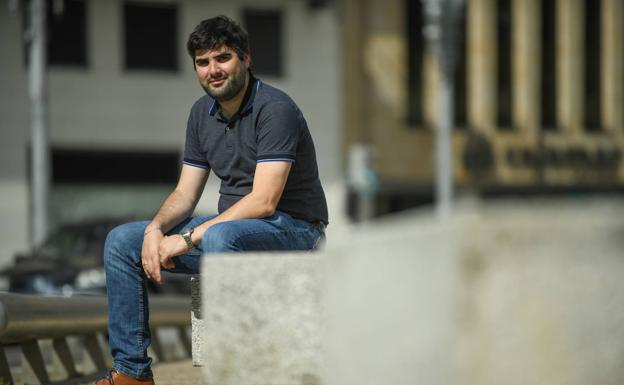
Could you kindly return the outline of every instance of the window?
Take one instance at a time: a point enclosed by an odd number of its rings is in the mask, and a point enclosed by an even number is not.
[[[541,120],[541,125],[543,130],[555,130],[557,125],[556,108],[557,99],[556,88],[556,22],[556,0],[541,0],[542,11],[541,30],[542,30],[541,63]]]
[[[47,44],[47,61],[50,66],[62,66],[87,67],[87,58],[86,15],[86,5],[84,0],[64,0],[60,9],[54,9],[54,0],[46,0]],[[29,28],[30,22],[29,6],[25,5],[23,9],[24,28]],[[25,61],[27,65],[29,61],[29,50],[25,49]]]
[[[131,70],[145,70],[178,71],[178,46],[177,5],[142,3],[124,3],[125,68]]]
[[[512,128],[512,60],[511,56],[512,52],[511,48],[512,44],[512,21],[511,0],[498,0],[497,3],[497,104],[497,127],[504,130]]]
[[[600,112],[601,108],[601,80],[600,75],[601,71],[601,1],[589,0],[585,0],[585,36],[584,49],[585,61],[584,92],[585,96],[584,111],[584,123],[586,131],[599,131],[601,128]]]
[[[53,13],[52,1],[48,1],[48,7],[47,11],[49,24],[48,59],[49,65],[87,66],[86,49],[86,15],[85,2],[81,0],[65,0],[63,9],[61,13],[57,15]]]
[[[161,183],[173,183],[177,182],[180,156],[177,152],[127,152],[85,149],[66,149],[52,148],[52,178],[54,183],[89,183],[110,184],[129,183],[138,184]]]
[[[280,10],[267,10],[245,9],[243,12],[243,24],[249,35],[250,48],[252,59],[251,67],[255,73],[272,76],[283,76],[284,72],[284,53],[282,41],[283,36],[282,13]]]
[[[407,119],[409,125],[421,125],[423,121],[423,115],[422,106],[423,102],[422,87],[422,75],[423,55],[425,44],[423,33],[424,17],[423,9],[421,1],[411,0],[406,0],[406,30],[408,50],[408,101],[408,112]]]

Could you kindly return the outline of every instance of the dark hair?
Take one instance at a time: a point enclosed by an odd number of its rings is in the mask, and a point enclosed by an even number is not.
[[[195,60],[195,51],[199,49],[214,49],[224,45],[234,50],[241,59],[243,59],[244,54],[249,54],[249,45],[247,32],[234,21],[226,16],[221,15],[204,20],[198,24],[187,40],[187,50],[192,59]]]

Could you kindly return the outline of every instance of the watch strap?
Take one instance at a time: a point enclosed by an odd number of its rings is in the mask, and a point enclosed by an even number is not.
[[[192,228],[181,234],[187,245],[189,249],[189,250],[194,248],[195,246],[193,242],[192,241],[192,237],[191,237],[194,231],[194,228]]]

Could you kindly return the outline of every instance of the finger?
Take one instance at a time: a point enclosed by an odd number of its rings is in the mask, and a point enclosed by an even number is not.
[[[142,259],[142,262],[141,260],[143,270],[148,279],[152,278],[151,277],[149,270],[149,264],[147,260],[146,259]]]
[[[160,266],[159,264],[155,264],[155,265],[151,272],[152,274],[153,280],[159,284],[162,284],[161,271]]]
[[[143,260],[143,267],[145,272],[148,279],[154,279],[155,270],[155,266],[159,265],[158,264],[158,257],[148,257]]]

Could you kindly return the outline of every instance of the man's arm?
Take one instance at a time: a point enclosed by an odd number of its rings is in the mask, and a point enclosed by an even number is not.
[[[150,223],[146,228],[142,248],[142,261],[145,272],[148,278],[152,278],[157,282],[161,284],[159,246],[165,233],[169,231],[184,219],[191,215],[202,193],[210,171],[201,168],[183,165],[178,183],[173,192],[167,197],[158,211]]]
[[[291,167],[291,162],[274,161],[258,163],[255,172],[252,191],[218,216],[196,227],[192,235],[192,240],[195,245],[199,244],[206,230],[217,223],[239,219],[263,218],[273,215],[283,192]],[[161,264],[167,268],[173,267],[170,258],[186,253],[189,249],[181,235],[174,235],[163,239],[160,245]]]

